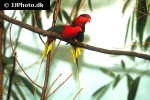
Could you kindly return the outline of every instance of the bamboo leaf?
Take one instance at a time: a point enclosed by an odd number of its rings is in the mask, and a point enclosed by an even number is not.
[[[58,14],[58,18],[59,18],[62,23],[63,21],[61,10],[59,10]]]
[[[134,80],[133,79],[129,74],[126,75],[127,79],[127,83],[128,89],[129,91]]]
[[[91,11],[93,11],[92,6],[91,0],[88,0],[88,4]]]
[[[97,100],[99,100],[99,98],[103,96],[106,92],[108,89],[110,85],[110,84],[111,83],[107,84],[101,87],[92,94],[93,97],[96,98],[97,98]]]
[[[63,15],[67,22],[67,23],[71,23],[71,20],[68,14],[65,10],[62,10]]]
[[[131,40],[133,40],[134,27],[135,19],[135,15],[133,10],[133,12],[131,22]]]
[[[123,0],[125,1],[122,11],[123,15],[124,13],[127,8],[130,1],[131,0]]]
[[[136,44],[137,42],[136,40],[131,47],[131,51],[135,51],[135,49],[136,49],[138,45]]]
[[[115,88],[119,82],[121,78],[120,74],[119,76],[118,74],[115,79],[115,81],[113,85],[113,88]]]
[[[15,74],[13,79],[15,79],[20,81],[20,84],[24,84],[24,85],[31,94],[34,95],[34,88],[32,83],[26,78],[20,75],[16,74]],[[36,92],[39,96],[41,94],[38,90]],[[16,79],[16,78],[17,78],[18,79]]]
[[[29,82],[26,78],[19,75],[19,79],[22,81],[25,86],[30,92],[30,93],[34,95],[34,90],[32,86],[33,86],[32,83]]]
[[[15,86],[17,91],[19,92],[17,92],[22,98],[22,100],[26,100],[25,96],[23,92],[17,84],[14,84],[14,86]]]
[[[35,20],[39,29],[40,27],[42,29],[43,28],[42,24],[41,11],[42,10],[34,10],[35,12],[35,19],[33,15],[32,17],[32,25],[35,26]]]
[[[125,45],[127,41],[129,29],[130,23],[130,17],[129,17],[127,26],[126,31],[125,39],[124,44]]]
[[[56,1],[54,0],[50,5],[50,10],[46,10],[45,9],[47,18],[49,18],[51,13],[53,12],[53,9],[55,6]]]
[[[150,44],[150,37],[149,35],[145,41],[146,45],[145,43],[144,47],[145,52],[148,48]]]
[[[17,95],[16,91],[12,90],[11,93],[12,98],[15,100],[20,100],[18,96]]]
[[[122,59],[121,62],[121,66],[124,70],[126,66],[124,61]]]
[[[141,77],[140,76],[136,78],[133,82],[129,91],[128,96],[128,100],[134,100],[137,92],[140,80]]]
[[[2,56],[2,60],[3,64],[7,65],[8,64],[12,64],[12,58],[9,58],[5,56]]]
[[[137,5],[138,11],[136,13],[137,20],[136,27],[137,36],[139,37],[139,41],[142,42],[143,42],[143,38],[144,30],[146,23],[147,19],[147,15],[144,15],[148,13],[147,9],[146,8],[146,0],[139,0],[138,2],[137,0]],[[142,44],[141,45],[142,47]]]
[[[101,67],[100,70],[104,73],[113,78],[115,77],[115,74],[111,71],[107,69]]]

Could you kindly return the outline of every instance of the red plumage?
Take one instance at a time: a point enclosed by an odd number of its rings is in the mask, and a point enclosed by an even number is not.
[[[80,26],[73,27],[69,25],[64,25],[64,29],[61,34],[61,35],[64,40],[68,40],[71,39],[76,36],[78,32],[81,32],[82,30]]]
[[[82,14],[75,19],[74,20],[72,23],[72,26],[80,26],[82,30],[82,31],[77,34],[74,39],[75,39],[80,42],[83,42],[84,40],[85,24],[88,22],[90,22],[91,18],[91,16],[87,14]]]

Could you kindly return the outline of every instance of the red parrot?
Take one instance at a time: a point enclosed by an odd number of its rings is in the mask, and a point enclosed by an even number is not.
[[[47,31],[55,32],[61,35],[64,40],[68,40],[71,39],[77,35],[77,33],[82,31],[81,27],[80,26],[76,26],[64,25],[58,25],[54,26],[48,29]],[[37,76],[36,79],[37,80],[40,70],[43,60],[45,57],[51,50],[54,44],[55,38],[52,38],[48,37],[47,43],[46,41],[44,48],[44,51],[42,55],[42,62],[41,60],[39,71]]]
[[[81,14],[80,16],[75,19],[72,23],[72,26],[80,26],[82,30],[82,31],[77,34],[74,39],[75,39],[80,42],[83,42],[84,40],[85,24],[86,24],[86,23],[91,21],[91,16],[87,14]]]
[[[77,18],[73,20],[72,25],[73,26],[80,26],[82,30],[83,31],[78,32],[77,35],[72,39],[74,39],[80,42],[83,42],[84,40],[85,25],[88,21],[89,23],[91,19],[91,16],[87,14],[81,14],[81,15],[77,17]],[[81,48],[72,46],[72,51],[74,62],[75,64],[77,61],[77,67],[78,65],[77,59],[80,54],[81,56]]]
[[[71,39],[77,35],[77,33],[81,32],[82,30],[80,26],[76,26],[64,25],[57,25],[55,26],[54,26],[48,29],[47,31],[50,31],[55,32],[61,35],[64,40],[68,40]],[[52,38],[48,37],[48,41],[46,43],[44,49],[45,47],[42,57],[42,61],[46,55],[50,52],[54,43],[55,38]]]
[[[78,32],[77,34],[73,39],[77,40],[75,41],[83,42],[84,40],[85,25],[88,21],[89,23],[91,19],[91,16],[87,14],[81,14],[81,15],[77,17],[77,18],[73,20],[72,25],[73,26],[80,26],[82,30],[83,31]],[[80,88],[80,82],[79,73],[78,60],[78,56],[81,55],[82,48],[77,47],[73,46],[71,46],[71,50],[74,62],[75,63],[77,64],[78,77],[78,81],[79,83],[78,84]]]

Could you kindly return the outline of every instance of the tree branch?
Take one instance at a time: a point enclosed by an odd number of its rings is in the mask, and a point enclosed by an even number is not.
[[[2,95],[3,92],[3,71],[2,58],[2,38],[4,30],[4,23],[3,19],[0,19],[0,100],[2,100],[3,96],[2,98],[3,94]],[[0,10],[0,14],[3,14],[5,12],[2,10]]]
[[[120,55],[132,56],[140,58],[147,60],[150,60],[150,55],[146,54],[139,53],[130,51],[113,50],[110,50],[96,47],[92,46],[86,44],[86,45],[81,44],[83,43],[77,42],[77,43],[73,41],[65,41],[75,46],[81,47],[89,50],[103,53],[107,54]],[[36,33],[41,35],[46,36],[52,37],[62,40],[61,36],[58,34],[54,32],[47,31],[41,30],[43,29],[36,28],[30,25],[26,24],[22,22],[9,17],[8,16],[1,13],[0,14],[0,18],[5,20],[9,22],[17,25],[24,28]]]

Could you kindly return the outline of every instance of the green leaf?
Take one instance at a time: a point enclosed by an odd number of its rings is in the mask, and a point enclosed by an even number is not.
[[[15,100],[20,100],[17,95],[16,91],[12,90],[11,93],[12,98]]]
[[[92,5],[91,0],[88,0],[88,4],[91,11],[94,11],[92,9]]]
[[[71,20],[68,14],[65,10],[62,10],[63,15],[67,22],[67,23],[71,23]]]
[[[50,10],[46,10],[45,9],[47,18],[49,18],[51,13],[53,12],[53,9],[55,6],[56,1],[54,0],[50,5]]]
[[[100,70],[104,73],[113,78],[115,77],[115,74],[111,71],[107,69],[101,67]]]
[[[124,61],[122,59],[121,62],[121,66],[124,70],[126,66]]]
[[[129,17],[127,26],[126,31],[125,39],[124,44],[125,45],[127,41],[128,37],[129,28],[130,24],[130,17]]]
[[[114,82],[113,87],[114,89],[116,87],[119,82],[121,78],[121,76],[119,75],[117,75]]]
[[[134,100],[137,92],[140,80],[141,77],[140,76],[136,78],[133,82],[129,91],[128,96],[128,100]]]
[[[19,84],[24,84],[24,85],[31,94],[34,95],[34,88],[32,83],[26,78],[20,75],[16,74],[15,74],[13,79],[17,80],[19,80],[17,82],[21,83]],[[37,89],[36,93],[39,95],[41,94]],[[16,78],[17,78],[18,79],[16,79]]]
[[[22,100],[26,100],[25,96],[23,92],[23,89],[22,91],[18,84],[14,84],[14,86],[17,88],[15,89],[19,92],[17,92],[22,99]]]
[[[142,42],[143,42],[144,29],[147,21],[147,15],[142,14],[144,13],[147,14],[148,12],[146,8],[146,0],[139,0],[141,1],[137,1],[137,7],[138,11],[136,13],[137,20],[136,27],[136,31],[138,38],[139,36],[139,41]],[[143,44],[139,45],[142,46],[142,45]]]
[[[96,98],[97,98],[97,100],[99,100],[99,98],[103,96],[106,92],[108,89],[110,85],[110,84],[111,83],[107,84],[101,87],[92,94],[93,97]]]
[[[145,41],[146,45],[145,43],[144,47],[145,52],[148,48],[150,44],[150,37],[149,35]]]
[[[63,21],[61,10],[59,10],[58,14],[58,18],[59,18],[62,23]]]
[[[135,43],[134,41],[131,47],[131,51],[135,51],[135,50],[137,47],[138,45],[136,40]]]
[[[133,79],[129,74],[126,75],[127,79],[127,83],[128,89],[129,91],[134,80]]]
[[[12,58],[9,58],[5,56],[2,56],[2,60],[3,64],[7,65],[8,64],[12,64]]]
[[[76,10],[78,10],[80,6],[80,5],[82,2],[82,0],[77,0],[76,5]]]
[[[30,93],[34,95],[34,90],[32,86],[33,86],[31,82],[29,81],[24,77],[19,75],[19,78],[25,86],[30,92]]]
[[[33,15],[32,17],[32,25],[35,26],[35,20],[39,29],[40,27],[42,29],[43,28],[42,24],[41,11],[42,10],[34,10],[35,14],[35,19]]]
[[[135,21],[135,15],[133,10],[133,12],[131,22],[131,40],[133,40],[134,27]]]
[[[129,59],[133,61],[135,61],[135,56],[128,56]]]
[[[130,0],[124,0],[124,3],[125,1],[122,11],[123,15],[125,11],[129,4]]]

